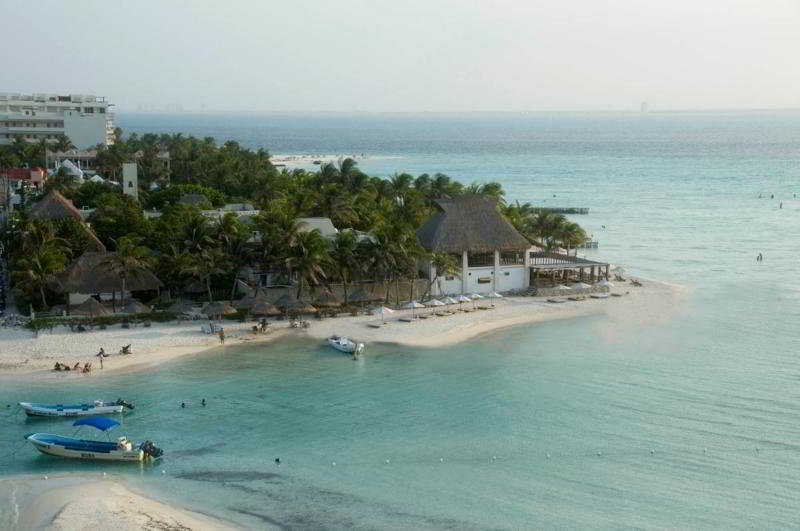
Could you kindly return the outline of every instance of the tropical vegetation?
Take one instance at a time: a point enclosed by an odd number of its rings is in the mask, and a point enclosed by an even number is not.
[[[385,179],[363,173],[352,158],[322,165],[315,171],[274,167],[267,151],[246,149],[231,140],[220,145],[210,138],[201,139],[180,135],[132,134],[124,139],[118,132],[118,142],[108,147],[98,146],[99,173],[112,178],[120,174],[122,162],[135,157],[139,164],[139,200],[123,195],[119,185],[92,182],[78,183],[64,175],[51,179],[46,191],[56,188],[79,208],[94,209],[86,220],[102,243],[115,254],[107,263],[119,275],[121,292],[128,278],[141,268],[149,267],[172,293],[208,298],[233,298],[242,268],[247,266],[272,282],[294,285],[299,298],[334,282],[343,284],[346,299],[355,280],[371,280],[388,286],[419,277],[417,265],[422,258],[435,264],[439,275],[457,274],[459,266],[449,255],[426,252],[416,239],[416,230],[436,210],[435,201],[465,194],[482,194],[498,199],[498,206],[516,228],[533,243],[549,251],[574,248],[587,238],[583,230],[565,217],[519,203],[507,204],[502,186],[494,182],[465,185],[441,173],[413,176],[402,172]],[[17,295],[37,308],[51,305],[59,296],[50,289],[50,279],[87,248],[86,232],[77,220],[50,221],[30,220],[23,208],[16,213],[2,236],[11,255]],[[36,164],[42,147],[16,142],[0,152],[0,168],[21,163]],[[249,202],[260,212],[245,222],[231,212],[219,220],[202,215],[202,208],[217,208],[228,202]],[[317,232],[303,229],[296,220],[303,217],[328,217],[342,231],[330,241]],[[202,195],[206,200],[196,205],[183,204],[180,198],[188,194]],[[162,214],[156,218],[145,214],[154,209]],[[169,164],[164,164],[163,152],[169,152]]]

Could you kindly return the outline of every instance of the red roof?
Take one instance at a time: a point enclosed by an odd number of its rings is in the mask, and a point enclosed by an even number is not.
[[[2,175],[10,179],[19,180],[31,180],[31,172],[43,172],[42,168],[37,167],[32,169],[22,168],[10,168],[2,171]]]

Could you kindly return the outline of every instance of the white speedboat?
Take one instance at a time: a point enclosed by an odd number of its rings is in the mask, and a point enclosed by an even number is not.
[[[97,400],[92,403],[76,404],[49,404],[21,402],[19,404],[28,416],[52,416],[65,417],[84,416],[101,415],[115,413],[121,413],[124,408],[133,409],[133,405],[129,402],[121,399],[114,401],[107,401]]]
[[[36,449],[45,454],[59,457],[107,461],[118,461],[139,462],[144,460],[159,458],[164,452],[149,441],[136,445],[126,437],[120,437],[115,441],[101,441],[87,440],[46,433],[34,433],[25,437]],[[80,426],[87,425],[105,431],[119,425],[118,421],[105,417],[93,417],[74,421],[73,426]]]
[[[361,352],[365,346],[363,343],[357,343],[347,337],[337,336],[332,336],[327,339],[328,344],[339,351],[352,354],[356,354]]]

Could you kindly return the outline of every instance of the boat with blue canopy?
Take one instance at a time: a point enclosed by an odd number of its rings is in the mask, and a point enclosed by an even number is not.
[[[114,413],[121,413],[125,408],[130,409],[134,408],[133,404],[123,399],[118,399],[115,401],[110,401],[96,400],[92,403],[70,404],[49,404],[26,402],[19,402],[19,404],[28,416],[59,417],[91,416],[96,415],[104,415]]]
[[[131,461],[140,462],[144,460],[157,459],[163,455],[163,451],[150,441],[146,441],[138,445],[123,435],[113,442],[109,436],[107,441],[97,441],[46,433],[34,433],[25,437],[36,449],[45,454],[60,457],[109,461]],[[105,432],[119,425],[119,421],[106,417],[91,417],[74,421],[73,426],[89,426]]]

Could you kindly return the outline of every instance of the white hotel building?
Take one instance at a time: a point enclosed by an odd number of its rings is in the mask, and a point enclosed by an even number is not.
[[[4,92],[0,92],[0,145],[11,143],[16,136],[21,135],[26,141],[35,142],[43,139],[54,140],[61,134],[66,135],[78,149],[85,149],[101,144],[109,145],[113,143],[114,118],[113,105],[104,98],[91,95],[28,94]]]

